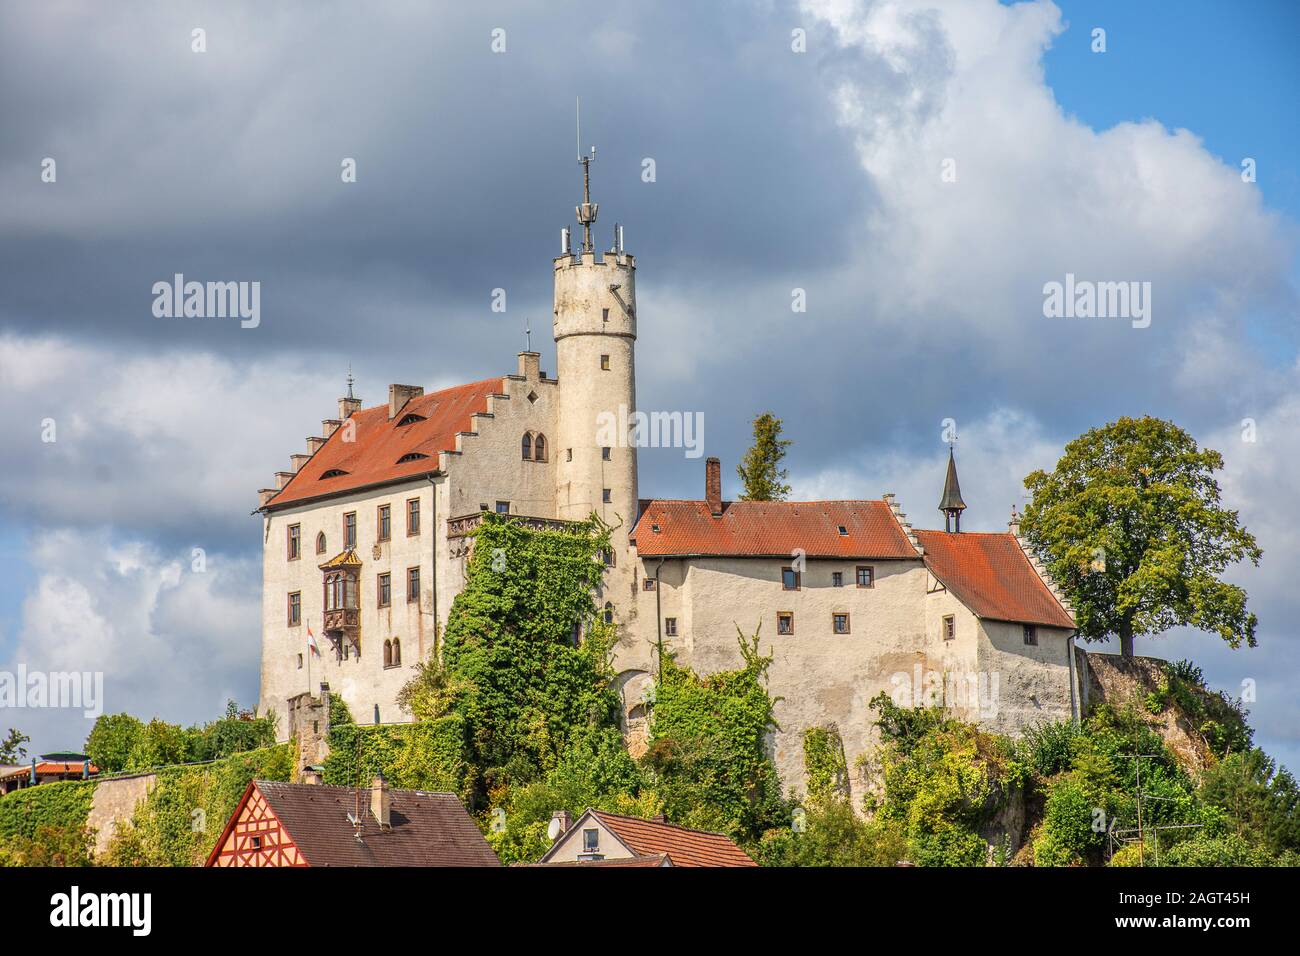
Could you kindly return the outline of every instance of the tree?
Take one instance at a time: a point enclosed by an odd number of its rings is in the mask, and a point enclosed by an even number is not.
[[[128,769],[132,752],[137,742],[144,735],[144,725],[140,720],[126,713],[100,715],[85,742],[85,752],[100,771],[110,773]]]
[[[1223,809],[1232,836],[1263,846],[1274,853],[1300,849],[1300,791],[1294,778],[1285,768],[1279,768],[1261,749],[1255,748],[1248,751],[1233,753],[1206,771],[1202,780],[1200,796],[1205,803]]]
[[[751,501],[784,500],[790,491],[790,486],[784,482],[788,471],[779,467],[792,441],[782,438],[782,420],[776,418],[769,412],[765,412],[753,420],[754,443],[737,467],[737,472],[745,488],[740,500]]]
[[[1090,642],[1117,634],[1124,657],[1132,657],[1134,636],[1158,635],[1172,627],[1186,625],[1218,634],[1232,647],[1255,644],[1256,616],[1246,610],[1246,591],[1219,578],[1230,565],[1246,559],[1257,565],[1263,551],[1239,521],[1237,512],[1222,507],[1215,473],[1224,466],[1220,452],[1200,448],[1190,435],[1169,421],[1125,418],[1090,431],[1069,443],[1053,472],[1035,471],[1024,480],[1033,497],[1020,524],[1032,547],[1073,601],[1079,635]]]
[[[26,759],[27,752],[23,744],[30,742],[30,738],[14,728],[10,728],[7,737],[0,742],[0,765],[14,765],[22,763]]]

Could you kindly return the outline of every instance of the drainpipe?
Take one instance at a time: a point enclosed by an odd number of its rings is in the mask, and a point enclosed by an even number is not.
[[[1076,686],[1077,680],[1076,673],[1074,643],[1077,632],[1072,632],[1067,638],[1067,662],[1069,673],[1071,708],[1072,720],[1077,723],[1081,720],[1076,695]]]
[[[656,646],[657,650],[657,681],[662,679],[663,644],[660,585],[660,574],[665,558],[661,557],[655,571],[656,614],[657,636]]]
[[[437,536],[438,532],[437,515],[437,485],[434,474],[429,474],[427,478],[431,492],[430,505],[429,526],[431,547],[430,576],[432,600],[433,630],[433,657],[435,661],[440,655],[440,650],[438,636],[439,631],[438,604],[438,553]]]

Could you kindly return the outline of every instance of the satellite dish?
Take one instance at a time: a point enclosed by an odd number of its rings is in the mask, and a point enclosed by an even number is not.
[[[559,819],[553,817],[548,825],[548,837],[553,843],[561,834],[561,823]]]

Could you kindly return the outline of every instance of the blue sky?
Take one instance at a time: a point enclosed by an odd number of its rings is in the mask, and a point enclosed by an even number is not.
[[[0,17],[0,383],[9,413],[0,418],[0,665],[103,667],[110,708],[182,721],[211,719],[229,696],[250,704],[257,695],[260,541],[254,493],[330,412],[351,363],[363,398],[377,402],[393,380],[438,387],[510,371],[530,320],[547,369],[555,366],[545,333],[551,256],[577,196],[571,129],[573,96],[583,94],[585,130],[601,146],[593,174],[603,229],[620,220],[639,263],[638,399],[642,407],[703,412],[707,453],[722,456],[726,494],[753,415],[769,408],[785,419],[796,496],[848,499],[895,491],[916,520],[931,527],[946,457],[939,422],[953,416],[971,529],[1001,529],[1028,470],[1050,466],[1069,438],[1124,413],[1168,416],[1225,454],[1224,493],[1266,548],[1262,567],[1234,570],[1260,616],[1260,649],[1232,652],[1207,635],[1180,634],[1147,644],[1147,653],[1195,659],[1218,685],[1235,693],[1245,678],[1257,680],[1259,743],[1300,768],[1300,647],[1288,624],[1300,613],[1288,571],[1300,558],[1288,501],[1300,463],[1300,379],[1296,366],[1299,99],[1295,3],[1021,3],[884,0],[860,3],[582,4],[439,9],[402,4],[281,3],[273,14],[245,3],[5,5]],[[266,319],[255,332],[214,324],[158,323],[144,289],[175,272],[261,279]],[[1158,312],[1150,329],[1045,322],[1040,289],[1066,272],[1154,282]],[[659,449],[642,456],[642,492],[668,497],[699,495],[698,464]],[[39,749],[77,746],[85,722],[49,712],[17,718]],[[509,31],[509,53],[490,55],[485,37],[498,25]],[[339,157],[358,158],[358,184],[339,188]],[[58,187],[38,182],[43,156],[59,159]],[[791,320],[790,290],[807,289],[809,313]],[[202,22],[210,52],[192,55],[188,31]],[[57,446],[36,440],[45,416],[59,421]],[[509,288],[508,313],[488,310],[490,289]],[[793,26],[808,30],[807,55],[788,49]],[[1257,159],[1258,183],[1240,183],[1240,160]],[[204,576],[187,572],[196,546],[209,556]],[[1244,417],[1259,421],[1259,442],[1239,439]],[[1107,52],[1091,52],[1093,26],[1107,30]],[[936,170],[956,160],[957,183],[940,184]],[[657,160],[658,181],[640,180],[643,158]]]

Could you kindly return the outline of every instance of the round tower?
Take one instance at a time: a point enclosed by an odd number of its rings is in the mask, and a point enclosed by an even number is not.
[[[554,260],[554,335],[557,351],[557,375],[560,382],[554,452],[556,459],[556,515],[561,518],[581,521],[594,512],[616,529],[613,535],[616,553],[607,586],[616,605],[630,606],[620,585],[633,582],[628,537],[637,516],[637,453],[632,431],[636,406],[634,356],[636,333],[635,265],[633,256],[623,251],[621,228],[615,227],[612,249],[598,257],[591,235],[598,207],[590,199],[589,168],[591,157],[584,157],[584,202],[577,207],[577,218],[582,227],[582,245],[575,252],[565,229],[562,255]]]

